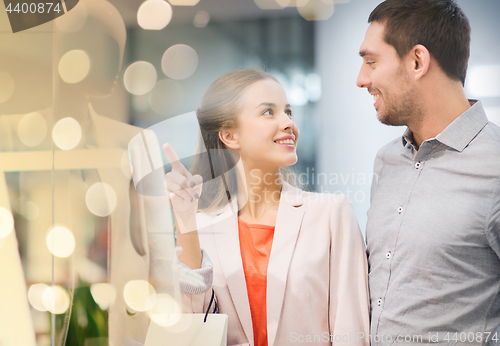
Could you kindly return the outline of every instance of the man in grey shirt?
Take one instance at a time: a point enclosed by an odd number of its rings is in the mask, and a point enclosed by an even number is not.
[[[356,84],[373,95],[378,118],[384,124],[396,126],[406,125],[407,129],[403,136],[383,147],[377,155],[366,234],[369,260],[369,284],[371,299],[371,345],[437,344],[456,345],[482,345],[500,339],[500,263],[500,128],[489,122],[479,101],[467,100],[463,88],[469,55],[470,27],[466,16],[452,0],[387,0],[379,5],[369,16],[370,25],[360,49],[363,62]]]

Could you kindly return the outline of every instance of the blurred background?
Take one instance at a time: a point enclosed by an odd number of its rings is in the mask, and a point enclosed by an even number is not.
[[[368,15],[381,0],[241,0],[179,0],[171,2],[172,17],[167,26],[160,30],[146,30],[138,24],[138,12],[142,2],[134,0],[110,0],[121,13],[127,25],[127,43],[123,73],[135,62],[144,61],[152,64],[157,72],[157,83],[151,92],[138,96],[128,93],[122,85],[112,97],[116,103],[113,111],[116,117],[145,128],[174,115],[195,111],[205,90],[217,77],[230,70],[253,67],[265,69],[278,78],[286,91],[301,131],[298,149],[299,161],[295,167],[309,190],[346,193],[354,207],[362,232],[365,228],[374,157],[379,148],[404,132],[404,128],[391,128],[378,123],[370,96],[365,89],[356,88],[355,82],[361,63],[358,52],[366,30]],[[490,121],[500,123],[500,65],[497,58],[500,52],[500,40],[496,35],[500,27],[496,17],[500,12],[500,2],[496,0],[457,0],[470,21],[472,29],[471,54],[466,84],[467,97],[482,100]],[[186,70],[181,78],[168,74],[169,69]],[[165,100],[164,93],[172,94],[172,100]],[[110,104],[110,99],[105,99],[102,104]],[[170,48],[170,58],[164,56]],[[198,58],[190,60],[190,54]],[[161,94],[162,100],[155,100]]]
[[[127,335],[143,342],[149,314],[159,300],[171,308],[176,294],[168,268],[174,246],[170,220],[161,209],[148,214],[148,206],[160,204],[162,196],[142,196],[134,190],[128,161],[135,160],[127,144],[150,129],[153,159],[166,161],[158,144],[168,140],[181,157],[190,157],[195,149],[197,126],[194,114],[207,87],[224,72],[250,67],[263,69],[276,76],[285,89],[300,131],[297,164],[293,167],[307,190],[347,194],[364,235],[374,159],[379,147],[404,133],[404,128],[386,126],[378,123],[370,94],[354,85],[362,62],[357,52],[368,26],[367,17],[380,0],[107,0],[66,1],[64,6],[69,12],[57,20],[13,34],[4,11],[0,17],[0,200],[0,260],[6,265],[0,266],[0,345],[122,345]],[[470,20],[472,31],[471,53],[465,91],[470,98],[481,99],[490,120],[500,125],[500,21],[499,0],[456,0]],[[22,17],[25,24],[36,23],[32,17]],[[162,270],[155,271],[149,264],[156,261]],[[155,246],[168,255],[158,255]],[[56,247],[54,239],[63,239]]]

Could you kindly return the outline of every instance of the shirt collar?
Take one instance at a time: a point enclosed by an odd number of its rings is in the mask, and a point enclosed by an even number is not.
[[[441,133],[437,135],[435,139],[441,143],[460,152],[464,150],[467,146],[476,136],[488,122],[484,109],[480,101],[474,100],[469,100],[471,107],[469,108],[445,128]],[[404,147],[408,143],[413,143],[413,134],[408,127],[402,137],[402,142]]]
[[[402,137],[402,143],[405,148],[408,143],[410,143],[412,146],[413,144],[413,135],[412,131],[408,128],[407,128]]]

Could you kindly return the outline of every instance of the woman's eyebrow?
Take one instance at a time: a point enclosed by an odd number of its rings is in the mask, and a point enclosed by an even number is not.
[[[264,102],[260,104],[255,108],[257,108],[263,105],[273,107],[277,106],[273,103],[268,103]]]

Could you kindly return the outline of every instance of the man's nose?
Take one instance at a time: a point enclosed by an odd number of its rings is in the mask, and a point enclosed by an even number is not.
[[[357,78],[356,85],[361,88],[366,88],[370,87],[371,83],[370,79],[369,79],[368,75],[364,70],[362,66],[361,68]]]

